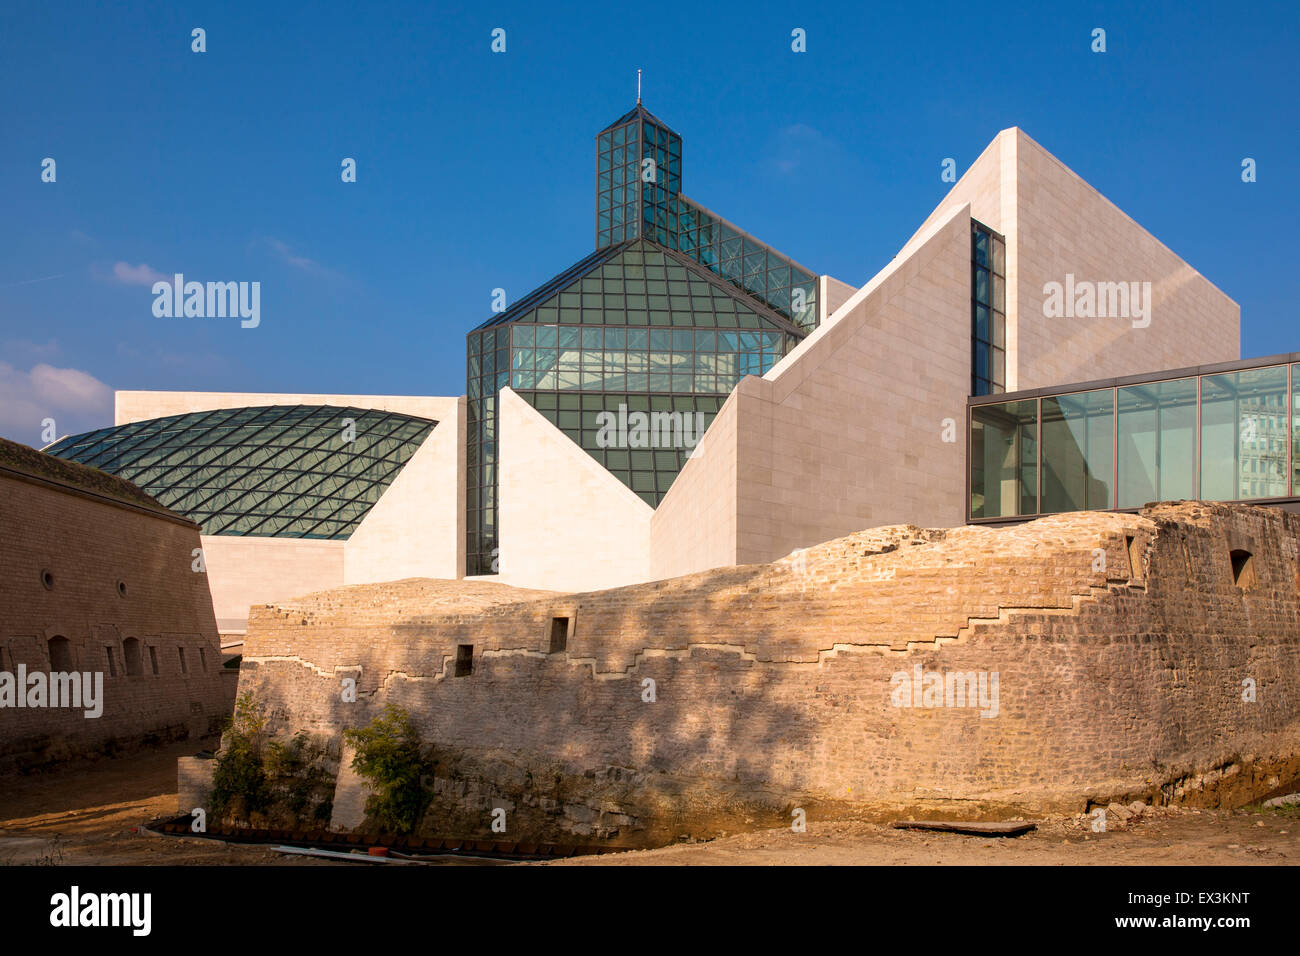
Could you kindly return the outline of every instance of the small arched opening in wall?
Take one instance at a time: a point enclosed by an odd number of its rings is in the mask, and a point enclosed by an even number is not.
[[[71,646],[67,638],[57,635],[50,638],[47,643],[51,672],[67,673],[74,670]]]
[[[129,637],[123,640],[123,654],[126,676],[142,676],[143,672],[140,640],[133,637]]]
[[[1230,552],[1230,558],[1234,583],[1239,588],[1245,590],[1254,587],[1257,581],[1253,559],[1253,555],[1250,551],[1243,549],[1235,549]]]

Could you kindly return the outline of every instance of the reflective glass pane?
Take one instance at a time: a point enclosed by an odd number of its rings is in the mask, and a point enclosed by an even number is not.
[[[360,497],[372,504],[429,433],[436,422],[374,410],[323,406],[269,406],[180,415],[103,430],[90,441],[79,435],[51,447],[50,452],[78,461],[78,447],[101,451],[99,466],[136,483],[182,514],[189,515],[210,534],[245,534],[347,538],[368,510],[369,504],[340,516],[341,505]],[[475,335],[468,338],[470,373],[475,371]],[[325,516],[334,516],[334,523],[324,531],[318,527]]]
[[[1292,445],[1293,449],[1292,458],[1293,464],[1292,495],[1300,495],[1300,365],[1293,365],[1291,373],[1293,387],[1291,407],[1292,423]]]
[[[1118,485],[1117,506],[1121,508],[1139,508],[1150,502],[1193,499],[1195,495],[1196,379],[1188,379],[1131,386],[1118,389]]]
[[[1005,517],[1035,514],[1037,509],[1037,403],[1031,400],[973,407],[971,412],[970,457],[971,479],[971,518]]]
[[[1051,513],[1068,511],[1112,508],[1114,417],[1114,393],[1108,389],[1042,399],[1042,513]]]
[[[1269,368],[1202,377],[1201,430],[1201,498],[1212,500],[1234,500],[1285,496],[1287,492],[1286,468],[1287,450],[1292,430],[1286,420],[1287,396],[1287,366]]]

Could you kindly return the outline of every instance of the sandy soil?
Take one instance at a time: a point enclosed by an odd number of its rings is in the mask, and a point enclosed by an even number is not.
[[[1044,820],[1036,831],[1014,838],[994,838],[902,830],[854,821],[808,821],[806,833],[768,830],[648,851],[560,861],[544,865],[1101,865],[1300,865],[1300,810],[1233,813],[1155,808],[1119,826],[1113,817],[1105,833],[1093,833],[1086,818]],[[288,857],[266,849],[234,846],[197,838],[177,839],[147,835],[136,829],[150,820],[176,815],[176,758],[200,749],[191,742],[110,760],[66,766],[50,773],[0,779],[0,865],[30,864],[123,865],[337,865],[327,861]]]
[[[262,849],[230,845],[208,840],[159,837],[137,832],[140,825],[159,818],[176,816],[177,805],[176,758],[194,753],[203,746],[189,742],[110,760],[72,764],[48,773],[0,779],[0,865],[300,865],[305,861]]]
[[[1122,830],[1111,825],[1105,833],[1091,833],[1090,822],[1081,818],[1042,821],[1037,830],[1012,839],[893,829],[889,826],[857,822],[808,822],[806,833],[772,830],[730,836],[706,842],[592,858],[558,861],[546,865],[1029,865],[1300,865],[1300,814],[1193,811],[1160,808],[1146,811]]]

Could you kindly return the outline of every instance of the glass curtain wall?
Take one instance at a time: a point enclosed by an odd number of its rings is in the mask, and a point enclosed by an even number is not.
[[[1300,495],[1300,365],[1291,365],[1292,395],[1291,411],[1292,421],[1292,495]]]
[[[972,370],[971,395],[997,394],[1005,391],[1005,242],[1003,237],[972,219]]]
[[[603,131],[597,136],[597,182],[596,249],[637,237],[641,219],[641,123],[639,115],[632,120]],[[680,158],[680,140],[677,153]]]
[[[750,295],[809,333],[817,326],[818,277],[681,194],[682,174],[682,138],[640,107],[597,136],[596,249],[642,236],[684,254]]]
[[[1038,409],[1035,399],[972,407],[969,446],[972,492],[970,509],[973,518],[994,518],[1037,514],[1038,482],[1037,477]]]
[[[1114,390],[1105,389],[1042,399],[1042,513],[1111,508],[1114,456]]]
[[[669,201],[660,218],[656,218],[654,237],[663,244],[682,252],[792,321],[807,333],[814,330],[818,320],[817,300],[818,288],[817,277],[757,240],[682,196]]]
[[[1118,484],[1117,507],[1122,508],[1139,508],[1151,502],[1190,499],[1195,497],[1196,456],[1197,383],[1194,378],[1123,387],[1117,390],[1118,412]]]
[[[1201,497],[1216,500],[1242,500],[1285,496],[1289,493],[1286,474],[1290,433],[1287,421],[1287,367],[1274,367],[1203,377],[1201,387]]]
[[[694,448],[675,442],[643,448],[601,446],[597,416],[602,412],[674,416],[671,432],[689,433],[693,444],[712,421],[726,397],[744,375],[764,375],[801,339],[797,328],[742,296],[694,264],[643,239],[608,247],[603,255],[588,259],[585,273],[567,272],[468,337],[467,567],[472,574],[490,573],[497,545],[497,392],[507,384],[651,506],[657,506]]]
[[[509,361],[510,325],[498,325],[467,336],[467,476],[466,489],[467,511],[467,574],[495,573],[497,538],[496,518],[497,404],[498,391],[509,383]]]
[[[1277,365],[971,406],[968,439],[971,520],[1020,517],[1076,510],[1136,509],[1153,502],[1178,500],[1247,501],[1300,497],[1300,365]],[[1041,485],[1041,500],[1036,500],[1032,490]]]

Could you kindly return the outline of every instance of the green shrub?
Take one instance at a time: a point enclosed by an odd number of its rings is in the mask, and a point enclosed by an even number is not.
[[[241,821],[249,820],[253,814],[264,811],[270,798],[266,772],[263,766],[263,753],[267,720],[250,692],[246,692],[237,699],[234,717],[224,735],[223,744],[214,761],[211,809],[213,817],[220,819],[228,817]]]
[[[369,783],[373,791],[366,803],[366,813],[384,832],[410,833],[419,822],[429,799],[420,781],[428,767],[422,756],[418,733],[407,710],[390,704],[364,728],[344,730],[344,738],[356,751],[351,767]]]
[[[322,752],[320,748],[314,747],[305,731],[300,731],[286,743],[273,740],[268,743],[262,759],[262,766],[272,792],[272,804],[282,814],[287,814],[288,822],[305,822],[328,823],[332,807],[333,775],[321,763]]]

